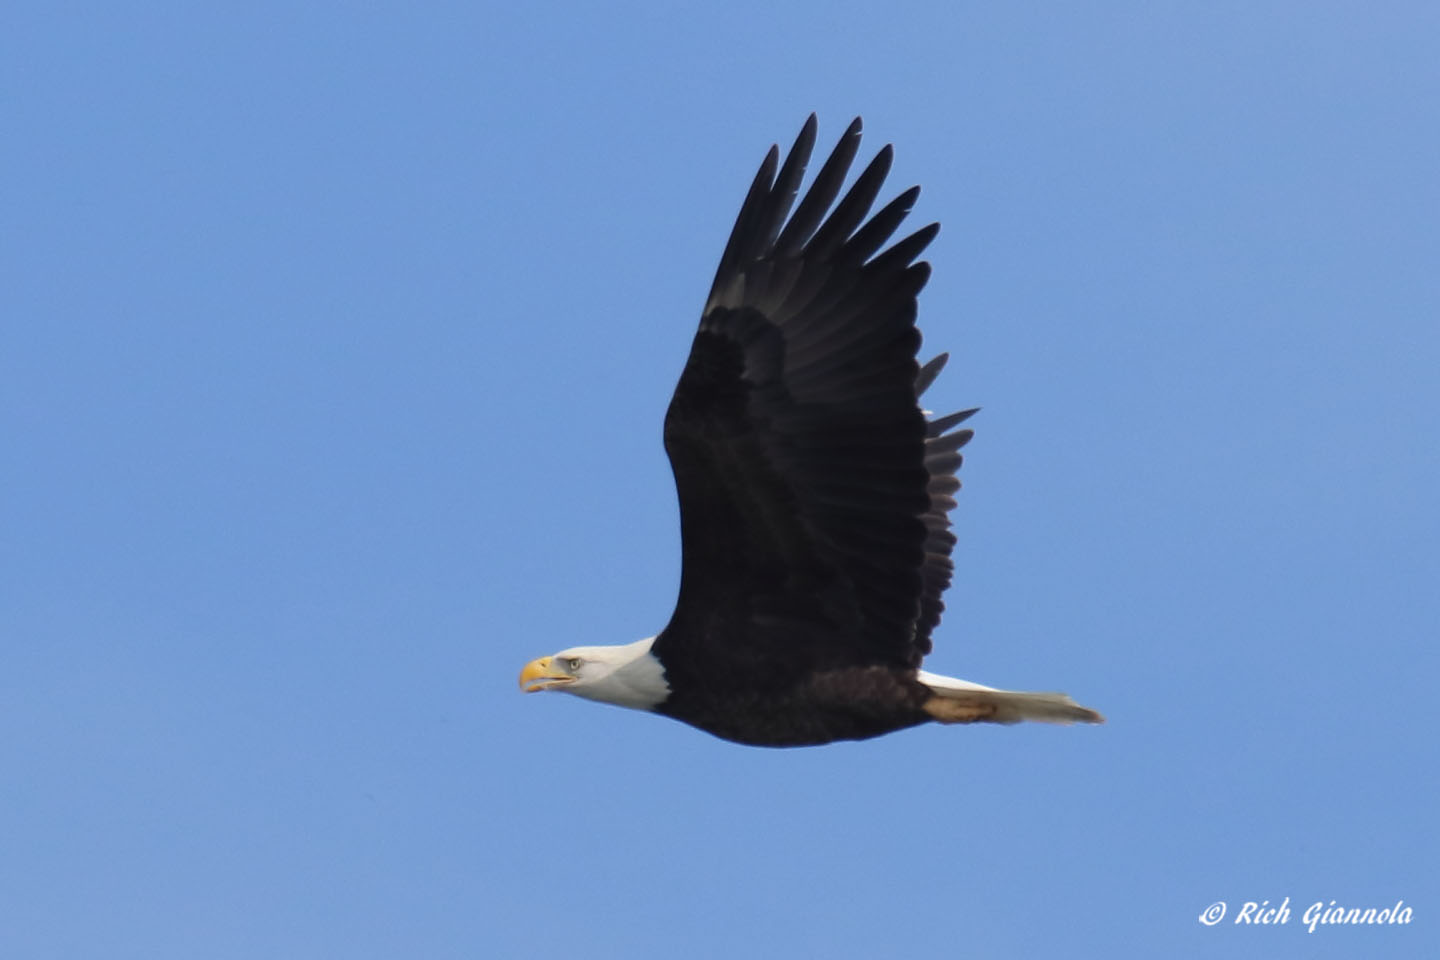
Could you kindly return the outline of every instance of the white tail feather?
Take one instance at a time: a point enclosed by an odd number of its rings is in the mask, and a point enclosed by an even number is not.
[[[969,722],[1015,723],[1027,720],[1056,723],[1102,723],[1104,719],[1098,712],[1079,705],[1064,693],[1006,691],[921,670],[917,672],[917,679],[937,695],[926,706],[926,710],[939,721],[952,723]]]

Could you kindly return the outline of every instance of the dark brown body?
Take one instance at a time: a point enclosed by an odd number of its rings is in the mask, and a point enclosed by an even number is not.
[[[863,740],[930,721],[931,717],[922,707],[933,694],[911,676],[880,667],[842,669],[813,674],[788,687],[749,689],[710,696],[693,692],[666,702],[656,712],[678,719],[721,738],[748,745],[774,747],[811,746],[841,740]]]

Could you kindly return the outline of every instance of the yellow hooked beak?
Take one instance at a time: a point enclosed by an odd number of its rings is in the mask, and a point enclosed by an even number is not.
[[[553,657],[544,656],[530,662],[521,670],[519,684],[524,692],[530,693],[574,682],[575,678],[557,669],[553,664]]]

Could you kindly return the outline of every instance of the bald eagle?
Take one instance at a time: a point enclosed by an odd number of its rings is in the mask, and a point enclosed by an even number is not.
[[[921,670],[952,574],[950,512],[968,429],[954,429],[976,410],[930,418],[917,401],[948,359],[945,354],[918,365],[917,297],[931,271],[918,257],[939,231],[934,222],[885,248],[920,194],[913,186],[866,220],[893,160],[887,144],[835,203],[859,146],[862,122],[853,121],[791,215],[815,141],[817,121],[810,115],[782,166],[772,145],[749,190],[727,243],[689,355],[664,420],[664,441],[678,489],[682,539],[682,572],[677,605],[660,634],[625,645],[576,647],[531,661],[519,676],[524,691],[557,691],[672,717],[727,740],[761,746],[797,746],[868,738],[924,723],[1102,722],[1100,715],[1061,694],[1001,690]]]

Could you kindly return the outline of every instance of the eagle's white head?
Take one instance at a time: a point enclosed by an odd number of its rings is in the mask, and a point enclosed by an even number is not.
[[[573,647],[532,661],[523,668],[519,678],[521,688],[527,693],[545,690],[562,691],[590,699],[636,709],[651,710],[664,701],[670,693],[663,666],[650,650],[655,637],[649,637],[626,645]]]

